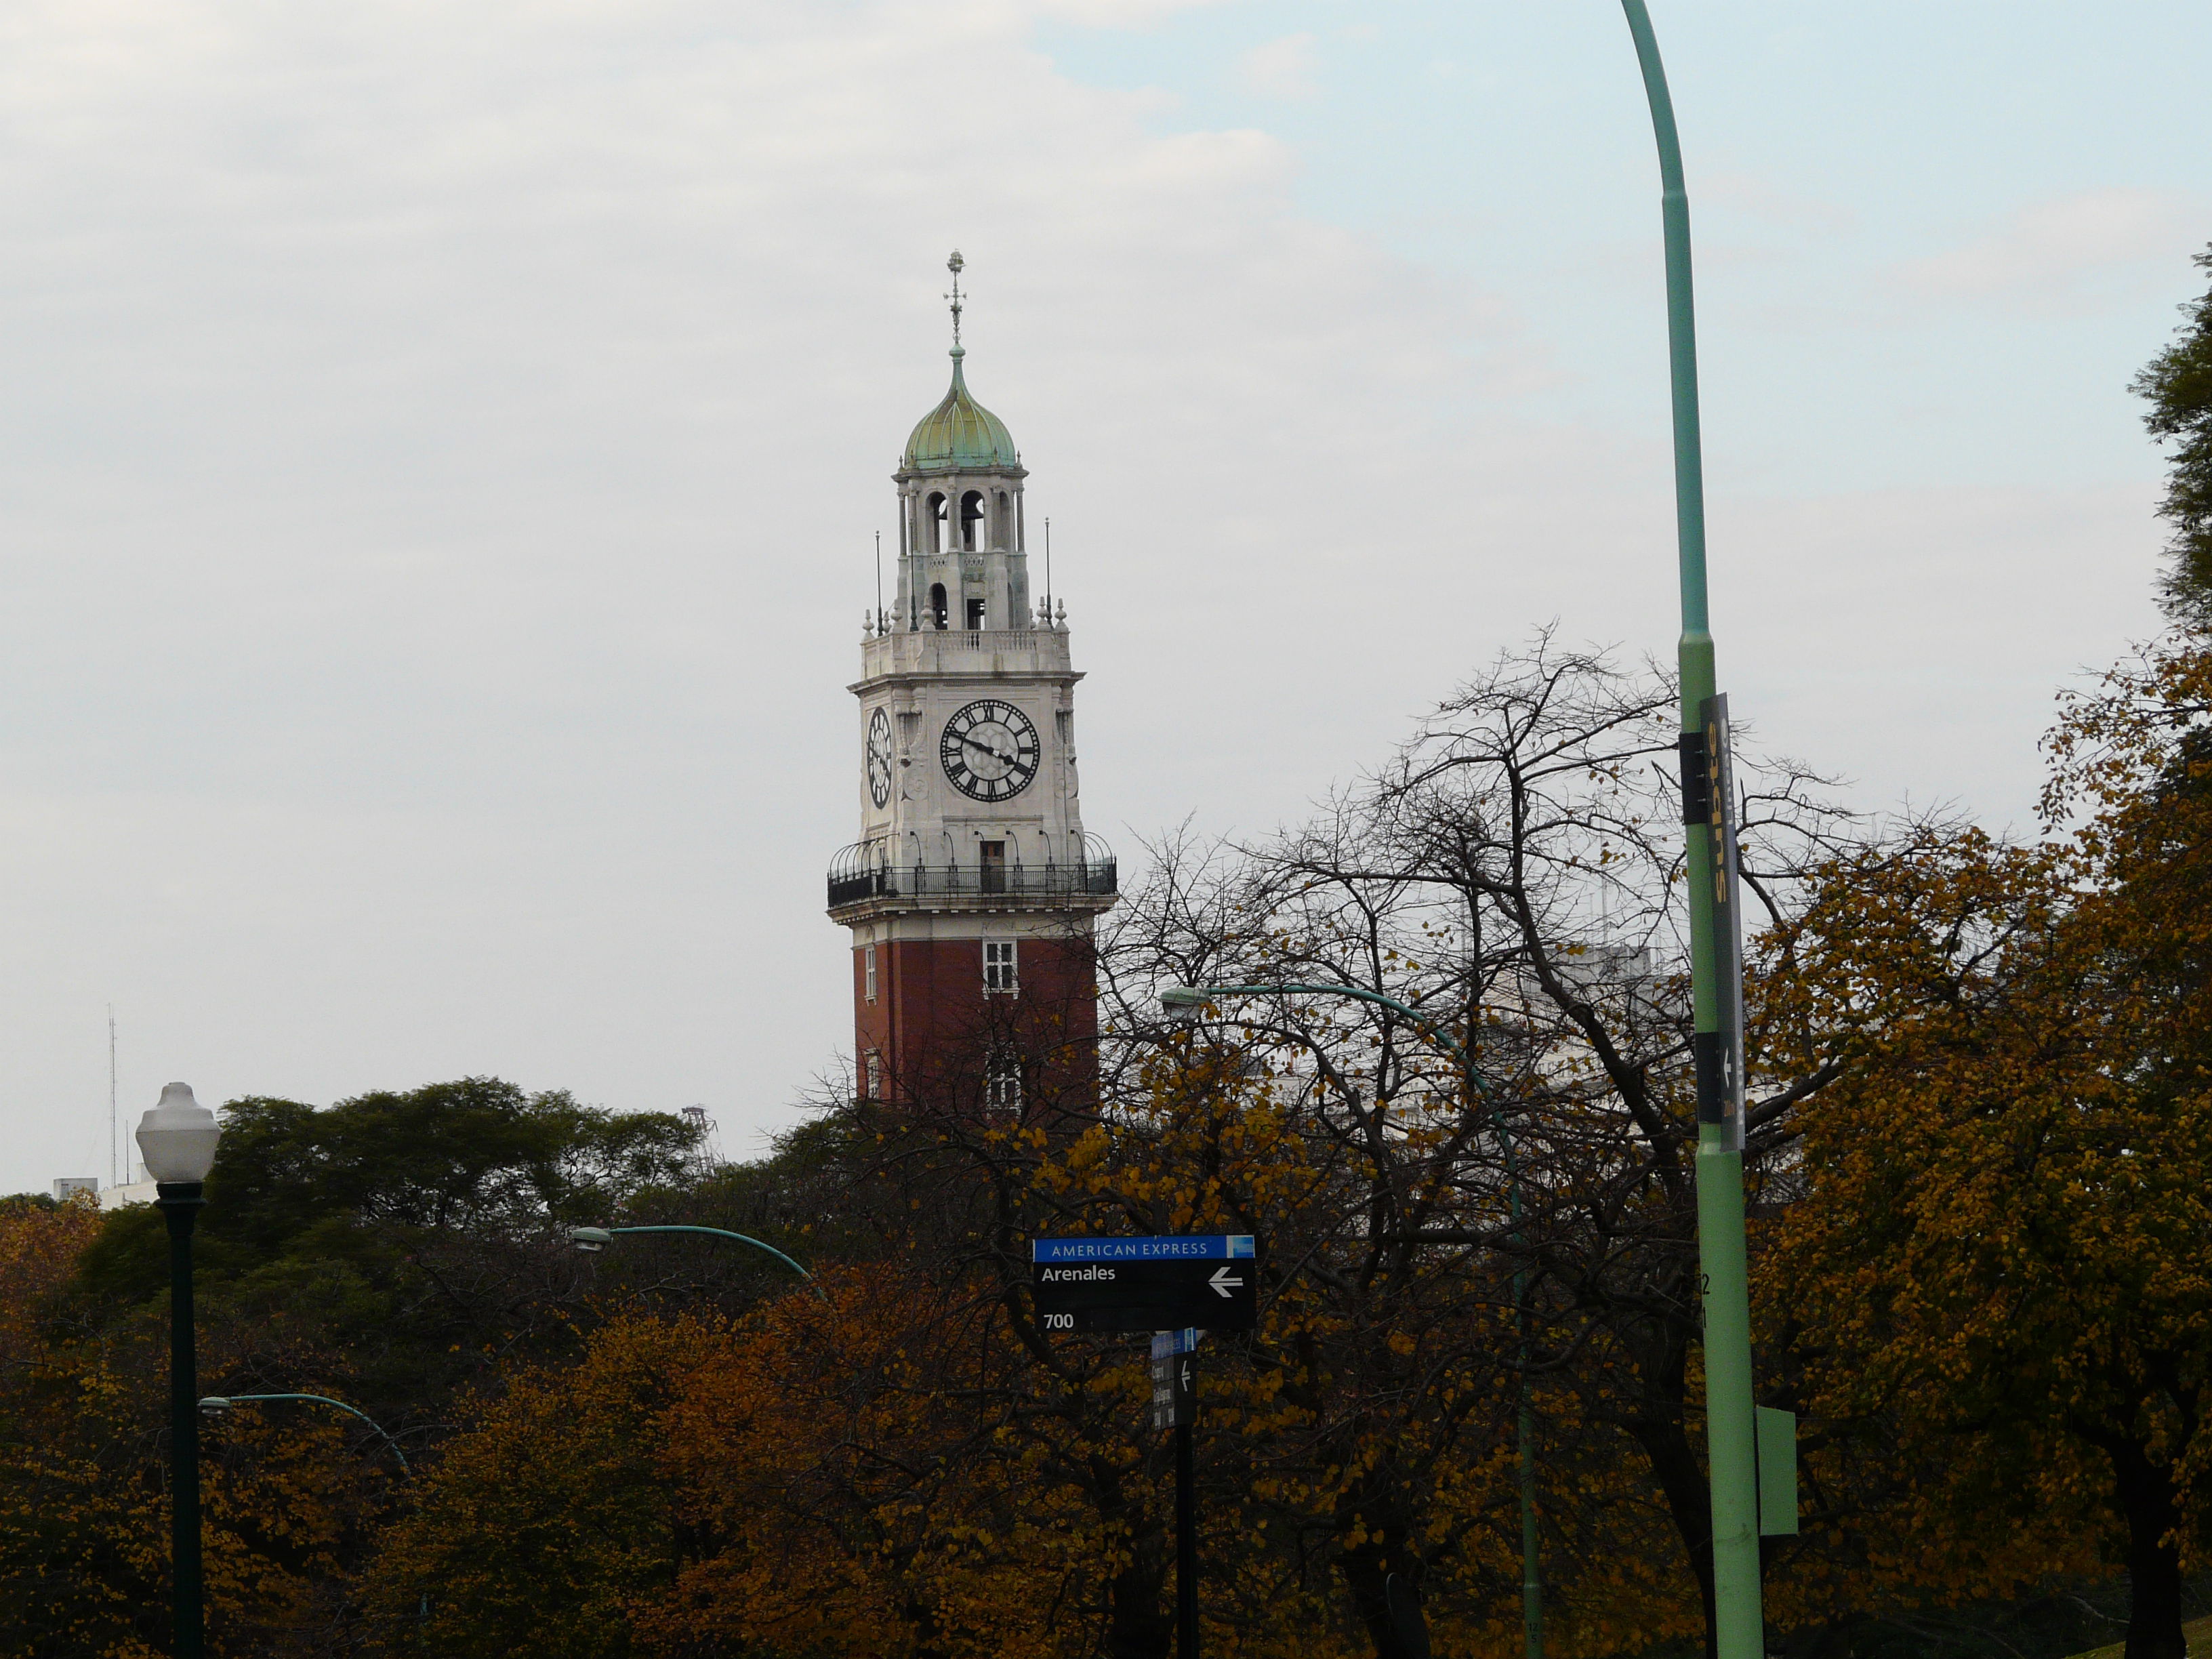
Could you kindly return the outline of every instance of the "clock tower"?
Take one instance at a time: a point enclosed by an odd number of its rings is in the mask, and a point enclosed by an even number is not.
[[[1012,1109],[1049,1097],[1088,1096],[1095,1076],[1096,1015],[1091,921],[1116,902],[1114,856],[1082,829],[1074,742],[1073,670],[1064,606],[1032,594],[1023,501],[1026,472],[1005,424],[973,398],[964,381],[959,253],[953,253],[951,385],[913,431],[895,473],[900,526],[896,605],[868,617],[858,682],[860,838],[837,855],[828,877],[829,916],[852,932],[857,1095],[947,1109]]]

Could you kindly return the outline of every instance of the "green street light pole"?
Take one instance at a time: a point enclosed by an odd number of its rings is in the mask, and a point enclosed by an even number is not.
[[[1715,1633],[1718,1659],[1761,1659],[1764,1652],[1753,1382],[1744,1215],[1742,1079],[1739,1040],[1740,966],[1735,947],[1733,862],[1716,824],[1726,818],[1728,802],[1717,801],[1711,814],[1686,825],[1699,1128],[1696,1164],[1699,1261],[1703,1276],[1708,1453],[1711,1495]],[[1669,340],[1681,625],[1678,656],[1686,757],[1686,817],[1691,817],[1689,776],[1693,763],[1714,765],[1716,668],[1708,613],[1702,473],[1689,221],[1679,141],[1667,82],[1644,0],[1622,0],[1648,94],[1660,164]]]
[[[1474,1069],[1466,1046],[1420,1012],[1388,995],[1351,985],[1302,984],[1171,987],[1159,994],[1164,1010],[1173,1018],[1195,1019],[1207,1003],[1234,995],[1328,994],[1370,1003],[1395,1011],[1451,1050],[1469,1084],[1492,1107],[1492,1118],[1499,1136],[1509,1188],[1509,1210],[1516,1243],[1520,1242],[1522,1200],[1512,1133]],[[1536,1439],[1527,1369],[1526,1264],[1516,1261],[1513,1279],[1515,1307],[1521,1344],[1517,1438],[1525,1659],[1542,1659],[1543,1642],[1537,1501]]]

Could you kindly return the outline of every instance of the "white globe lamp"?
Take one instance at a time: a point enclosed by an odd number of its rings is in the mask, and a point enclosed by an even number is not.
[[[158,1184],[196,1184],[204,1182],[211,1169],[222,1131],[212,1111],[197,1103],[190,1085],[174,1081],[165,1085],[158,1103],[144,1114],[135,1134],[147,1171]]]

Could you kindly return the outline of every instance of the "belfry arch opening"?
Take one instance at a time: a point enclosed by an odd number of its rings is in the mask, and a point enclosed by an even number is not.
[[[944,536],[948,505],[946,496],[941,493],[933,493],[927,498],[924,526],[927,552],[934,555],[944,550]]]
[[[961,500],[960,518],[961,545],[963,550],[979,550],[988,544],[988,527],[983,491],[970,490],[964,493]]]
[[[929,608],[931,623],[936,629],[945,629],[948,623],[947,596],[945,586],[942,582],[933,584],[930,590]]]

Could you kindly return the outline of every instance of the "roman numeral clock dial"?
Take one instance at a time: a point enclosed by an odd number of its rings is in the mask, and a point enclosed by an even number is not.
[[[866,746],[866,780],[872,802],[879,810],[886,805],[891,794],[893,747],[890,720],[885,711],[879,707],[873,712],[867,730]]]
[[[1040,763],[1040,744],[1036,726],[1021,709],[1004,702],[988,699],[968,703],[948,720],[940,743],[940,759],[947,779],[963,793],[980,801],[1001,802],[1020,793],[1036,776]]]

